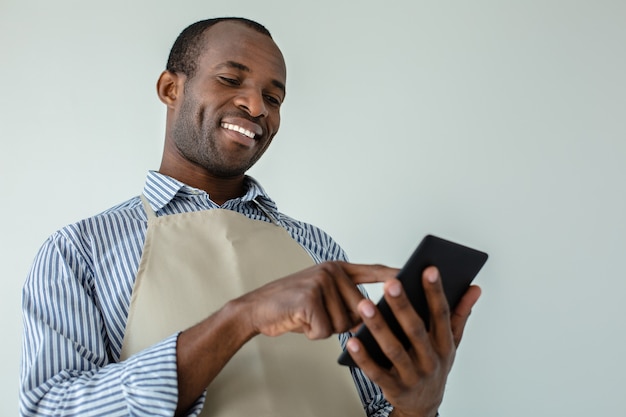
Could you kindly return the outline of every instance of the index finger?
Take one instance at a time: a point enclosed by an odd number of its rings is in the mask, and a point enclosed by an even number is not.
[[[374,283],[383,282],[396,277],[400,270],[397,268],[393,268],[378,264],[356,264],[344,262],[338,262],[341,266],[353,283],[357,284]]]
[[[354,264],[342,261],[335,261],[323,264],[327,273],[334,278],[335,287],[338,291],[338,295],[342,298],[344,304],[348,311],[348,313],[353,321],[353,325],[361,321],[357,306],[364,296],[361,291],[357,288],[357,284],[373,283],[385,281],[396,276],[399,270],[394,268],[390,268],[379,264],[372,265],[358,264]]]
[[[398,269],[388,267],[378,264],[369,265],[363,264],[354,264],[342,261],[336,261],[328,264],[329,272],[336,278],[335,282],[340,295],[343,300],[354,325],[360,322],[360,317],[357,306],[364,296],[356,285],[359,284],[383,282],[396,277],[399,271]]]

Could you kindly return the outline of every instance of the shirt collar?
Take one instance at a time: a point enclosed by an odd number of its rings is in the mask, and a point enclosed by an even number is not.
[[[171,177],[162,174],[156,171],[149,171],[144,187],[143,193],[146,197],[152,208],[155,212],[160,210],[168,204],[177,196],[208,194],[203,190],[197,189]],[[277,207],[275,203],[267,194],[260,184],[254,178],[246,175],[244,181],[246,192],[243,196],[229,201],[247,203],[256,200],[265,207],[273,211],[277,211]],[[228,201],[225,205],[229,205]]]

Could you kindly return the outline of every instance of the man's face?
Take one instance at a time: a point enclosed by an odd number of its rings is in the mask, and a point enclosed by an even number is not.
[[[280,108],[285,96],[286,71],[282,54],[271,38],[235,22],[220,22],[209,28],[204,37],[205,47],[199,58],[196,73],[192,78],[186,80],[182,98],[176,112],[171,133],[176,148],[185,159],[216,177],[229,178],[244,174],[262,155],[277,132],[280,124]]]

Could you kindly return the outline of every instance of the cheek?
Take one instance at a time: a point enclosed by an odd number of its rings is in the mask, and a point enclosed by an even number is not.
[[[280,113],[281,112],[277,111],[276,112],[272,117],[270,121],[272,129],[274,133],[275,134],[278,130],[280,126],[281,118]]]
[[[202,104],[198,102],[191,97],[185,95],[185,99],[182,104],[179,110],[179,119],[183,121],[188,127],[195,126],[201,126],[205,119],[206,115],[205,109]]]

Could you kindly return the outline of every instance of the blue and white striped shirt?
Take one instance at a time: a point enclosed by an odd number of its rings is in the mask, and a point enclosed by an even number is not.
[[[23,288],[22,300],[24,331],[20,394],[20,415],[25,416],[173,416],[177,405],[176,333],[124,361],[119,361],[132,290],[142,251],[147,229],[147,217],[139,197],[135,197],[98,215],[65,227],[52,235],[39,250]],[[247,192],[243,197],[227,201],[221,208],[234,210],[253,219],[269,221],[266,215],[253,202],[254,198],[263,206],[318,263],[328,260],[346,260],[345,253],[325,232],[311,225],[297,221],[279,212],[275,204],[256,181],[246,177]],[[143,192],[157,216],[217,208],[206,193],[156,172],[149,172]],[[356,368],[352,373],[367,414],[371,416],[387,416],[392,408],[384,399],[380,390]],[[197,415],[204,405],[204,397],[200,397],[187,415]],[[345,345],[348,335],[340,335],[341,344]]]

